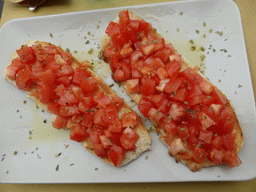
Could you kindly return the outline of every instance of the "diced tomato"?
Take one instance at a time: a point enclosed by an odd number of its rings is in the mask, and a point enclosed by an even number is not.
[[[193,82],[195,78],[194,72],[193,71],[191,67],[187,68],[181,72],[180,73],[179,75],[185,77],[188,81]]]
[[[78,99],[73,95],[75,94],[73,94],[68,91],[59,99],[58,104],[59,104],[63,106],[69,106],[75,104],[79,103],[78,102]]]
[[[156,86],[156,90],[160,92],[163,92],[165,88],[165,87],[170,80],[171,79],[164,79],[160,80],[160,82],[158,86]]]
[[[83,78],[87,78],[91,77],[91,73],[87,70],[79,68],[75,70],[73,77],[73,82],[79,84],[80,84],[80,82]]]
[[[138,20],[130,20],[130,25],[135,32],[135,35],[138,31],[139,25],[140,25],[140,21]]]
[[[238,156],[234,151],[226,151],[224,154],[224,156],[223,161],[228,164],[229,167],[238,167],[242,162]]]
[[[136,126],[138,120],[137,113],[135,112],[127,112],[129,113],[124,113],[122,119],[122,126],[125,127],[132,127]]]
[[[24,65],[20,58],[15,58],[17,59],[13,59],[11,65],[7,66],[7,68],[5,72],[6,76],[9,78],[14,80],[15,78],[16,80],[16,75],[19,69],[21,69]]]
[[[119,21],[120,25],[126,26],[126,25],[130,24],[130,19],[128,10],[123,10],[125,11],[120,11],[119,14]]]
[[[111,21],[106,29],[105,33],[107,34],[111,37],[119,33],[120,33],[120,25],[119,24],[112,21]]]
[[[150,23],[149,23],[144,20],[140,20],[139,31],[143,31],[144,33],[145,34],[146,34],[150,31],[152,27]]]
[[[223,146],[223,138],[220,136],[216,136],[212,141],[212,146],[218,150],[221,150]]]
[[[169,56],[171,52],[171,49],[169,47],[165,47],[165,48],[159,50],[154,53],[154,57],[159,58],[163,61],[164,65],[165,64],[169,61]]]
[[[201,81],[199,85],[200,88],[202,92],[206,94],[210,94],[214,89],[214,87],[209,83],[204,80],[205,81]]]
[[[58,115],[59,114],[60,106],[59,104],[54,102],[50,102],[47,107],[50,113],[52,113]]]
[[[53,91],[57,93],[55,94],[59,96],[60,97],[61,97],[65,94],[66,90],[66,89],[62,83],[61,85],[57,86],[57,88]]]
[[[177,101],[184,102],[186,97],[186,92],[187,92],[186,88],[179,88],[176,92],[176,93],[173,98],[174,99]]]
[[[165,116],[160,120],[159,124],[160,128],[167,133],[167,136],[172,140],[175,135],[176,135],[178,130],[177,128],[177,124],[171,119]]]
[[[181,68],[181,66],[178,62],[174,61],[174,62],[171,63],[171,62],[166,65],[166,68],[169,75],[171,79],[173,79],[177,77]]]
[[[77,124],[72,130],[71,128],[70,135],[70,139],[74,141],[79,142],[83,141],[85,138],[89,136],[86,130],[86,128]]]
[[[100,110],[96,110],[94,114],[94,121],[93,119],[94,124],[102,126],[104,126],[104,122],[102,118],[103,109],[98,109]]]
[[[180,138],[176,139],[170,144],[170,147],[171,155],[174,156],[183,151],[184,151],[185,148],[183,143],[182,142]]]
[[[113,79],[118,82],[120,81],[124,81],[125,79],[125,74],[123,70],[122,69],[118,69],[114,72]]]
[[[127,83],[127,89],[128,93],[137,93],[141,90],[140,89],[139,79],[131,79],[126,81]]]
[[[187,96],[187,98],[191,98],[197,96],[201,96],[202,94],[202,92],[199,86],[195,84],[194,84],[192,88],[189,92]]]
[[[215,98],[213,96],[209,95],[204,95],[202,98],[202,104],[207,106],[211,106],[209,105],[214,104],[215,100]]]
[[[145,67],[141,68],[140,72],[141,72],[143,76],[147,76],[148,77],[153,75],[154,73],[153,68],[152,68],[148,66],[143,66]]]
[[[161,59],[157,58],[155,59],[151,62],[148,64],[146,65],[148,65],[152,68],[156,70],[161,67],[162,68],[164,69],[164,65],[165,66],[163,62],[162,63]],[[145,62],[146,64],[146,61]]]
[[[140,51],[137,50],[133,52],[130,56],[130,62],[133,67],[133,64],[137,62],[137,60],[138,62],[140,58],[143,57],[143,53]]]
[[[101,117],[104,123],[107,123],[105,124],[109,125],[113,122],[116,117],[117,119],[117,109],[113,106],[108,106],[106,107],[102,110],[102,112]]]
[[[189,135],[189,131],[187,126],[185,125],[179,125],[177,128],[179,137],[180,137],[182,141],[186,141],[188,139]]]
[[[148,56],[149,55],[154,52],[155,49],[155,45],[153,44],[149,44],[141,46],[140,45],[140,50],[146,55]]]
[[[92,77],[88,77],[90,78],[85,78],[80,81],[80,86],[82,89],[84,93],[89,93],[95,91],[97,88],[98,90],[98,87],[96,79]]]
[[[106,135],[101,135],[100,138],[102,144],[104,148],[108,149],[109,148],[113,145],[113,144],[110,139],[105,136]]]
[[[225,105],[228,101],[226,97],[224,97],[226,96],[222,94],[219,90],[215,89],[215,90],[211,92],[211,94],[215,99],[217,104]]]
[[[204,130],[205,130],[211,126],[216,124],[217,123],[213,120],[207,115],[203,112],[200,112],[199,115],[199,119],[201,123],[203,131]]]
[[[138,108],[140,111],[144,116],[145,117],[149,116],[148,115],[149,110],[154,106],[147,100],[143,97],[139,102],[138,104]]]
[[[134,132],[134,130],[128,127],[123,131],[123,133],[120,139],[121,144],[125,149],[129,149],[136,143],[139,138],[139,135],[138,134]]]
[[[65,76],[61,77],[57,79],[55,79],[58,84],[62,84],[67,87],[71,84],[72,80],[72,76]]]
[[[203,163],[206,158],[207,158],[208,154],[204,149],[197,147],[195,147],[192,158],[193,158],[193,160],[200,164]]]
[[[170,80],[166,85],[164,88],[164,91],[168,93],[172,93],[176,94],[177,89],[183,84],[185,79],[183,78],[175,78],[177,79]]]
[[[32,49],[26,45],[23,45],[20,49],[16,51],[19,56],[21,59],[23,63],[28,64],[34,64],[36,60],[35,54],[34,53]]]
[[[163,99],[165,99],[165,95],[161,94],[157,94],[159,95],[152,95],[148,96],[148,99],[154,106],[159,107],[160,106]]]
[[[48,85],[54,83],[54,76],[51,70],[47,70],[43,72],[39,75],[39,79],[46,85]]]
[[[104,147],[103,144],[99,143],[101,144],[93,144],[93,150],[98,157],[107,157],[108,156],[107,151]]]
[[[208,155],[209,159],[215,163],[215,164],[220,165],[222,164],[222,159],[223,161],[224,156],[223,152],[220,151],[214,148],[212,149],[211,150]]]
[[[62,65],[66,65],[67,63],[62,57],[62,55],[58,54],[56,54],[55,57],[55,62],[58,64]]]
[[[117,96],[116,97],[112,97],[111,105],[113,105],[117,108],[118,112],[122,107],[124,103],[124,99]]]
[[[155,45],[155,51],[157,51],[165,47],[165,42],[164,38],[162,38],[160,39],[154,40],[153,42]]]
[[[228,150],[233,150],[235,146],[236,135],[235,133],[233,134],[227,134],[222,136],[223,140],[223,146]]]
[[[70,65],[72,63],[73,59],[72,54],[65,51],[61,53],[62,58],[63,58],[68,65]]]
[[[67,125],[67,118],[65,117],[63,117],[59,115],[57,115],[52,125],[54,128],[59,129],[65,128]]]
[[[30,78],[31,74],[31,70],[27,67],[23,68],[25,69],[21,69],[17,72],[16,79],[16,84],[20,90],[30,90],[30,89],[32,86],[32,82]]]
[[[71,116],[75,115],[79,113],[78,108],[75,104],[74,106],[62,106],[61,105],[59,114],[62,116]]]
[[[38,94],[40,102],[45,104],[49,102],[51,98],[55,95],[54,91],[55,87],[53,84],[47,85],[41,84],[43,85],[37,85]]]
[[[157,74],[160,80],[161,78],[161,80],[164,79],[168,78],[169,75],[165,68],[161,67],[157,68]]]
[[[160,105],[157,110],[163,112],[164,114],[168,112],[170,107],[170,101],[166,99],[165,99],[161,101]]]
[[[37,45],[32,45],[31,48],[36,56],[39,55],[43,55],[45,52],[43,46],[40,44],[35,44]]]
[[[209,144],[211,144],[213,136],[213,133],[210,131],[205,130],[201,130],[199,134],[199,140],[203,141]]]
[[[148,96],[149,95],[153,95],[155,92],[155,81],[151,79],[147,78],[146,78],[142,80],[141,90],[141,94]]]
[[[137,69],[132,69],[132,78],[135,79],[140,79],[142,77],[142,73]]]
[[[121,149],[123,148],[116,145],[113,145],[110,149],[109,154],[108,152],[108,156],[116,167],[119,167],[121,165],[125,155],[125,153],[124,149]]]
[[[59,54],[59,52],[55,46],[46,46],[44,47],[45,53],[46,54],[54,55]]]
[[[158,123],[160,120],[164,115],[162,112],[157,110],[158,109],[152,108],[151,108],[148,113],[148,115],[154,122]]]
[[[133,53],[133,49],[131,47],[131,43],[128,43],[124,45],[120,52],[120,54],[123,58],[127,58],[128,57]]]
[[[118,118],[114,119],[116,120],[112,120],[112,122],[109,126],[109,130],[112,134],[113,132],[116,133],[120,133],[122,130],[122,121]]]
[[[69,65],[60,65],[62,66],[55,71],[54,72],[55,77],[70,76],[71,76],[75,73],[74,72],[73,68]]]
[[[176,121],[180,121],[183,116],[185,116],[186,112],[185,108],[181,105],[178,103],[173,102],[171,105],[169,112],[170,117],[174,120]]]
[[[201,95],[196,95],[196,96],[188,98],[187,101],[187,103],[190,107],[195,105],[200,104],[203,102],[203,96]]]

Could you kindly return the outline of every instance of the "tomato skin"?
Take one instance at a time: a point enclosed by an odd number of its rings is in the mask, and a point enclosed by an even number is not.
[[[181,66],[178,62],[174,61],[175,62],[169,63],[167,64],[166,67],[168,73],[171,79],[173,79],[177,77],[181,68]]]
[[[169,111],[170,105],[170,101],[169,101],[166,99],[165,99],[161,101],[160,105],[157,110],[158,110],[164,113],[165,114]]]
[[[54,72],[55,77],[69,76],[73,76],[74,72],[74,69],[69,65],[62,65],[55,71]]]
[[[51,70],[47,70],[43,72],[39,75],[39,79],[46,85],[48,85],[54,83],[54,76]]]
[[[110,149],[109,154],[108,152],[108,156],[116,167],[119,167],[121,165],[125,155],[125,153],[124,149],[121,148],[123,147],[120,147],[114,144]]]
[[[191,67],[190,67],[188,68],[187,68],[181,72],[180,73],[179,75],[185,77],[188,81],[193,82],[195,78],[195,76]]]
[[[59,115],[57,115],[55,120],[52,125],[53,127],[57,129],[61,129],[67,127],[67,118],[65,117],[63,117]]]
[[[223,162],[227,163],[229,167],[238,167],[242,162],[238,156],[234,151],[227,151],[224,153]]]
[[[125,11],[120,11],[119,14],[119,21],[120,25],[127,26],[129,23],[130,25],[130,19],[128,10],[123,10]]]
[[[184,78],[175,78],[177,79],[170,80],[166,85],[164,88],[164,91],[168,93],[174,93],[175,91],[175,95],[177,90],[184,82]]]
[[[193,160],[200,164],[204,162],[203,161],[207,158],[208,154],[204,149],[197,147],[195,147],[192,158]]]
[[[45,54],[55,55],[60,53],[59,52],[55,46],[54,46],[48,45],[50,46],[45,46],[45,48],[44,46]]]
[[[144,116],[145,117],[149,116],[148,115],[149,110],[153,107],[153,106],[149,101],[144,98],[142,98],[139,102],[138,104],[138,108],[140,111]]]
[[[223,152],[220,151],[214,148],[212,148],[208,155],[208,158],[216,164],[219,165],[223,164],[222,163],[222,159],[223,161],[224,156]]]

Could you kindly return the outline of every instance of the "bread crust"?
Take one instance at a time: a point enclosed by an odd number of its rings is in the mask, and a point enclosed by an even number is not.
[[[120,167],[121,167],[136,159],[144,152],[148,150],[151,150],[151,138],[148,132],[145,127],[143,122],[139,116],[137,125],[133,129],[140,137],[136,144],[135,144],[137,148],[135,151],[127,151],[126,154],[125,158],[122,163]],[[88,67],[91,64],[87,61],[79,62],[73,57],[73,60],[71,65],[74,69],[82,65],[86,66],[88,71],[90,71],[92,75],[97,81],[98,87],[99,87],[99,91],[103,92],[109,96],[111,97],[118,96],[96,73]],[[32,96],[31,95],[32,92],[36,90],[35,86],[29,91],[27,91],[27,97],[31,99],[41,108],[49,112],[47,106],[47,105],[41,103],[40,100]],[[49,45],[54,46],[54,45],[46,42],[33,40],[29,40],[31,41],[27,41],[24,45],[26,45],[31,46],[36,44],[40,44],[44,47]],[[92,148],[92,144],[89,137],[86,140],[82,141],[82,144],[87,150],[96,155]],[[123,106],[118,113],[118,116],[121,117],[125,113],[133,111],[125,102]],[[6,68],[4,72],[4,75],[5,79],[15,86],[17,87],[16,85],[16,81],[8,78],[6,75]],[[105,157],[103,158],[102,158],[105,162],[114,166],[112,162],[109,158]],[[8,65],[10,65],[13,59],[17,58],[18,56],[19,55],[15,52],[12,57],[11,60]],[[56,46],[58,50],[58,51],[63,52],[65,51],[61,48]],[[56,117],[53,113],[51,118],[53,122]]]
[[[179,154],[175,155],[176,162],[180,161],[190,168],[190,170],[194,171],[198,171],[202,169],[202,167],[206,167],[215,166],[216,164],[208,159],[208,158],[201,164],[199,164],[192,160],[181,160]],[[235,116],[235,125],[232,133],[236,134],[236,138],[235,145],[236,153],[238,154],[241,149],[242,149],[244,141],[244,137],[238,120],[236,114]],[[141,94],[136,93],[132,93],[132,94],[127,91],[128,83],[124,81],[120,83],[124,88],[125,89],[127,94],[138,104],[142,96]],[[159,131],[161,135],[160,135],[159,139],[168,147],[169,153],[170,154],[171,154],[170,147],[167,143],[167,137],[165,133],[159,128],[161,127],[157,127],[157,123],[151,120],[156,127]],[[192,64],[185,58],[181,55],[182,66],[181,70],[183,70],[189,67],[192,67]],[[102,43],[102,45],[103,49],[104,49],[111,39],[111,37],[109,37],[106,33],[101,37]],[[221,92],[222,96],[227,99],[225,100],[227,101],[225,105],[227,107],[235,114],[234,109],[231,104],[230,102],[225,95]],[[131,19],[141,20],[143,18],[141,18],[135,14],[129,11],[130,20]],[[163,37],[152,28],[150,32],[155,33],[156,37],[160,38]],[[220,90],[208,80],[199,72],[198,72],[206,81],[215,87],[215,89]],[[119,17],[118,17],[113,21],[117,23],[119,22]],[[177,52],[176,50],[176,54],[180,54]]]

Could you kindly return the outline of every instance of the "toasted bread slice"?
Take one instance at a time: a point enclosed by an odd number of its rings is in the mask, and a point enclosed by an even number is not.
[[[142,120],[139,118],[137,125],[133,129],[140,137],[136,144],[135,144],[137,148],[135,151],[127,151],[125,157],[125,158],[122,163],[121,166],[123,166],[128,163],[137,158],[144,152],[151,149],[151,138],[144,125]],[[82,65],[83,66],[87,67],[87,70],[90,71],[93,76],[97,81],[99,89],[99,91],[103,92],[109,96],[112,97],[117,95],[97,74],[88,67],[89,66],[91,65],[88,61],[78,62],[74,57],[71,65],[74,69]],[[41,103],[40,100],[30,95],[37,88],[33,88],[29,91],[27,91],[27,97],[31,99],[35,102],[36,102],[39,107],[47,111],[48,111],[47,105]],[[87,140],[82,141],[82,145],[88,150],[92,153],[96,155],[92,148],[92,144],[89,138],[85,139]],[[121,118],[123,114],[129,112],[133,111],[125,102],[123,106],[117,115]],[[26,45],[31,46],[36,44],[40,44],[44,47],[50,45],[52,46],[52,44],[45,42],[32,40],[25,43]],[[5,79],[17,87],[16,85],[16,81],[8,78],[6,75],[6,71],[5,69],[4,75]],[[108,158],[104,156],[103,160],[108,163],[112,165],[113,165],[112,161]],[[12,60],[18,57],[18,54],[15,52],[11,59]],[[64,50],[59,47],[57,47],[58,51],[63,52]],[[52,114],[52,116],[53,122],[56,117],[56,115]],[[10,66],[11,62],[11,60],[9,64]]]
[[[180,161],[179,160],[189,167],[192,171],[198,171],[202,169],[202,167],[207,167],[216,165],[215,163],[211,161],[207,158],[206,159],[203,163],[199,164],[192,160],[184,160],[180,159],[180,157],[178,153],[177,155],[175,155],[176,162]],[[243,146],[244,137],[238,120],[236,116],[236,114],[235,117],[235,125],[232,133],[236,134],[235,146],[235,150],[238,155],[239,152]],[[130,93],[126,90],[128,90],[128,85],[127,81],[120,82],[124,88],[129,96],[138,104],[141,98],[142,98],[142,94],[136,93]],[[171,154],[171,149],[169,145],[167,144],[167,140],[168,140],[165,132],[158,127],[157,128],[157,123],[155,122],[151,119],[151,120],[161,134],[159,138],[168,148],[169,150],[169,154]],[[102,45],[103,49],[106,47],[111,39],[112,38],[105,33],[101,38],[102,42]],[[181,57],[182,62],[182,66],[181,70],[183,70],[189,67],[192,67],[192,64],[186,59],[182,56]],[[235,113],[233,108],[230,102],[227,98],[223,93],[221,93],[224,99],[225,97],[226,101],[225,107],[226,106],[227,107],[235,114]],[[140,20],[143,18],[141,18],[135,14],[129,11],[129,15],[131,20]],[[161,38],[161,35],[158,33],[152,28],[150,32],[154,34],[157,38]],[[215,86],[211,83],[199,72],[198,72],[206,81],[212,85],[218,90],[216,86]],[[118,17],[113,21],[117,23],[119,22],[119,17]],[[180,54],[177,52],[176,50],[176,54]]]

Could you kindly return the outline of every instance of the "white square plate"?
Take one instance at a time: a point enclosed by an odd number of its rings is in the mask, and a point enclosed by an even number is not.
[[[175,2],[109,9],[89,11],[48,16],[13,20],[6,23],[0,30],[0,55],[1,61],[0,70],[2,74],[15,50],[25,42],[29,40],[35,40],[48,41],[65,49],[69,48],[72,54],[80,60],[88,59],[96,63],[100,62],[97,58],[100,42],[100,38],[110,21],[116,18],[120,9],[128,9],[152,23],[159,33],[174,45],[178,50],[182,54],[194,64],[205,63],[206,69],[205,75],[227,95],[236,110],[245,137],[244,146],[239,155],[243,163],[240,167],[231,169],[226,166],[204,168],[198,172],[191,172],[187,167],[180,163],[176,163],[168,154],[167,149],[159,140],[155,133],[151,133],[152,139],[152,150],[141,155],[139,159],[130,163],[126,166],[118,169],[106,164],[99,158],[89,153],[78,143],[69,140],[68,131],[61,130],[59,131],[51,127],[50,114],[42,112],[33,102],[27,99],[24,93],[5,81],[2,75],[0,81],[0,159],[0,182],[11,183],[72,183],[147,182],[201,181],[238,180],[247,180],[255,178],[256,168],[256,154],[254,149],[256,145],[255,116],[255,104],[240,15],[238,8],[232,0],[219,0],[199,1],[189,1]],[[114,86],[119,95],[129,102],[130,100],[118,87]],[[109,85],[114,81],[101,75]],[[191,51],[191,38],[194,42],[195,51]],[[90,48],[94,48],[94,54],[89,56],[88,52]],[[108,66],[102,63],[102,69],[107,70]],[[204,61],[200,61],[203,55],[207,56]],[[199,47],[205,47],[204,51]],[[145,123],[149,128],[149,122]],[[17,151],[16,156],[13,151]]]

